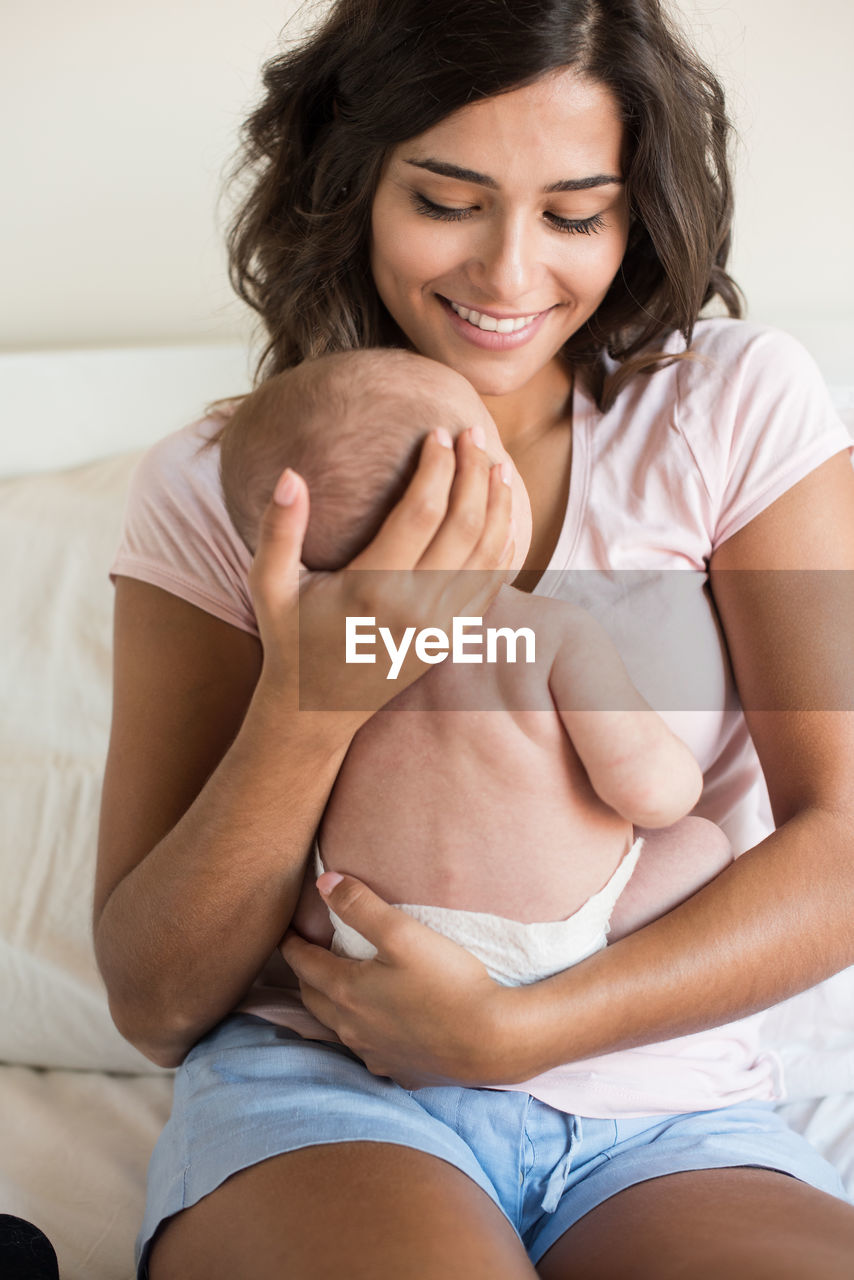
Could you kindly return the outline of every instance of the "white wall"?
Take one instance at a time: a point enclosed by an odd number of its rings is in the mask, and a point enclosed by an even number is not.
[[[810,346],[832,382],[854,385],[854,73],[854,2],[848,0],[678,0],[689,30],[724,80],[738,132],[736,151],[736,221],[732,271],[746,293],[752,317],[793,331]]]
[[[243,305],[232,301],[216,207],[223,173],[236,146],[240,122],[258,94],[260,63],[276,50],[279,32],[298,5],[296,0],[41,0],[34,5],[7,0],[0,41],[0,166],[7,194],[0,209],[0,251],[3,261],[0,348],[229,338],[247,331]]]
[[[245,337],[250,320],[230,296],[216,198],[245,110],[257,96],[259,66],[276,48],[280,29],[297,10],[289,30],[299,29],[310,7],[287,0],[44,0],[38,5],[9,4],[0,43],[0,158],[6,194],[0,209],[3,305],[0,316],[0,349]],[[678,0],[692,30],[728,84],[742,139],[738,162],[739,213],[734,267],[757,318],[790,328],[814,347],[832,381],[854,383],[854,77],[849,66],[854,42],[854,3],[845,0]]]

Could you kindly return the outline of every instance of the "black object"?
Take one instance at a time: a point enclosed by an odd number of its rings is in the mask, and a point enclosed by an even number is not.
[[[0,1215],[0,1280],[59,1280],[58,1264],[55,1250],[46,1236],[37,1227],[23,1219],[9,1215]]]

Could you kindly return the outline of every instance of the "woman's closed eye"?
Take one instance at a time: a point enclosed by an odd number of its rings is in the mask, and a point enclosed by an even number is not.
[[[440,221],[455,222],[465,220],[478,210],[478,206],[468,207],[454,207],[437,204],[418,192],[412,191],[411,196],[416,210],[423,215]],[[589,235],[604,228],[605,224],[602,214],[598,213],[584,219],[567,219],[548,211],[544,215],[550,226],[563,233]]]

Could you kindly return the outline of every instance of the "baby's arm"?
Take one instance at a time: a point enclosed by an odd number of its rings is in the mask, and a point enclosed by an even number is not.
[[[601,799],[633,825],[650,828],[668,827],[690,812],[701,794],[703,781],[700,768],[686,745],[670,730],[662,718],[650,708],[632,682],[613,642],[598,622],[587,611],[572,608],[573,617],[551,667],[548,686],[567,733],[584,766],[594,790]]]

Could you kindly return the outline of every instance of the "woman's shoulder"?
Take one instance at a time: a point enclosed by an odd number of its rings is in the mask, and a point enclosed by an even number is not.
[[[707,429],[714,421],[716,437],[742,433],[753,423],[764,422],[766,430],[789,423],[789,428],[799,416],[805,430],[826,428],[835,418],[829,390],[813,356],[795,336],[772,326],[727,318],[699,320],[687,351],[683,339],[673,340],[671,350],[684,356],[671,366],[679,425],[684,429]]]
[[[698,323],[688,358],[676,362],[673,422],[691,452],[715,508],[713,545],[717,545],[832,455],[850,447],[850,436],[835,409],[827,385],[815,360],[795,336],[773,327],[739,320],[711,319]]]
[[[702,537],[712,550],[829,457],[851,447],[851,436],[835,409],[828,388],[816,362],[800,341],[782,330],[755,322],[711,317],[697,322],[689,348],[681,334],[671,334],[661,349],[665,356],[676,357],[649,374],[638,374],[623,388],[613,406],[588,434],[603,475],[610,475],[628,491],[642,492],[658,504],[656,522],[666,508],[674,521],[696,520],[702,526]]]
[[[728,317],[709,317],[698,320],[693,330],[691,350],[707,354],[714,359],[737,359],[761,349],[771,352],[791,347],[806,350],[795,337],[783,330],[770,325],[751,320]],[[684,340],[679,335],[671,336],[670,341],[685,349]]]
[[[775,378],[791,383],[802,379],[812,384],[823,382],[816,362],[801,342],[791,334],[769,325],[726,317],[700,319],[694,327],[689,346],[680,332],[671,332],[659,348],[665,357],[676,357],[669,363],[664,363],[650,376],[641,375],[632,382],[638,399],[683,399],[687,397],[716,399],[722,388],[744,386],[744,380]]]
[[[164,499],[177,492],[219,496],[219,453],[217,434],[224,421],[221,416],[210,414],[160,438],[143,453],[135,470],[132,485],[136,492],[154,491]]]
[[[121,541],[111,573],[140,579],[161,587],[252,633],[256,630],[248,587],[249,553],[232,526],[224,504],[219,475],[219,450],[216,435],[223,422],[222,415],[212,414],[166,436],[150,447],[140,460],[131,479]]]
[[[609,414],[620,431],[630,427],[646,436],[657,428],[690,429],[692,424],[707,423],[713,411],[720,429],[724,413],[735,417],[754,396],[789,387],[808,397],[826,398],[827,391],[816,363],[803,345],[794,336],[771,326],[725,317],[698,320],[688,346],[682,333],[672,332],[659,347],[664,359],[653,373],[636,375],[621,392]]]
[[[804,380],[811,385],[823,383],[817,364],[805,346],[792,334],[773,326],[752,321],[722,317],[702,319],[696,324],[686,359],[678,362],[677,368],[683,388],[714,389],[716,385],[732,384],[739,379],[756,380],[770,377],[790,383]],[[684,340],[678,335],[671,339],[675,351],[686,352]]]

